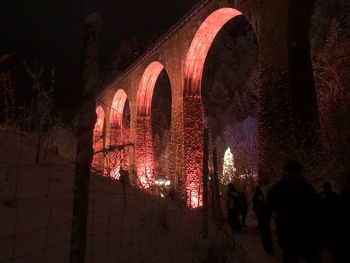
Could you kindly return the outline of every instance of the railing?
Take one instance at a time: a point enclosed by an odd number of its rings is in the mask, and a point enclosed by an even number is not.
[[[102,88],[99,93],[101,95],[105,94],[109,90],[112,88],[112,84],[114,85],[122,81],[132,71],[150,56],[166,41],[176,32],[180,29],[194,16],[200,11],[208,5],[212,0],[199,0],[193,7],[186,12],[184,16],[167,31],[154,43],[152,47],[148,49],[133,63],[118,77],[107,83],[104,83]]]

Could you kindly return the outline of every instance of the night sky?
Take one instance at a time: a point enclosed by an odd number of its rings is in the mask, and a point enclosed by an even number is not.
[[[72,1],[62,0],[6,0],[2,2],[0,13],[0,55],[9,52],[15,52],[14,56],[1,66],[1,70],[10,69],[16,82],[16,88],[19,98],[30,96],[30,79],[25,75],[22,63],[25,59],[30,64],[35,61],[42,63],[47,73],[52,67],[56,69],[55,99],[57,108],[70,117],[74,114],[75,106],[81,85],[81,74],[83,58],[83,46],[84,24],[85,17],[92,12],[100,12],[102,19],[100,69],[106,68],[111,60],[111,56],[121,41],[127,41],[133,38],[138,41],[145,42],[160,35],[180,19],[198,0],[154,0],[150,1],[138,0],[131,1],[119,0],[76,0]]]

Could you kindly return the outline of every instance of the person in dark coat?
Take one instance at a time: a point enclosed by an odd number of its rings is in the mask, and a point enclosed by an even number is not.
[[[232,183],[228,183],[227,204],[226,202],[227,209],[228,221],[232,229],[238,231],[240,234],[241,230],[241,224],[239,218],[239,202],[240,202],[239,198],[239,194],[238,192]]]
[[[344,206],[344,202],[343,198],[341,194],[333,191],[331,184],[326,180],[323,184],[323,191],[319,193],[320,205],[320,219],[322,230],[322,243],[323,247],[328,249],[334,262],[350,262],[350,261],[346,261],[344,255],[349,252],[344,251],[342,244],[344,241],[343,235],[345,228],[343,223],[344,219],[344,210],[349,209]]]
[[[283,251],[284,263],[294,262],[298,262],[298,257],[301,256],[309,263],[319,262],[319,247],[317,234],[319,229],[317,226],[318,197],[314,189],[303,177],[303,168],[302,164],[296,161],[288,161],[283,168],[283,176],[279,182],[275,184],[269,192],[267,198],[264,208],[262,222],[260,228],[263,246],[267,253],[273,254],[273,248],[270,229],[271,214],[275,213],[276,226],[278,242]]]
[[[240,194],[240,206],[241,224],[244,227],[248,226],[246,225],[246,221],[248,210],[248,199],[246,194],[243,190]]]
[[[255,213],[257,221],[257,227],[259,227],[259,224],[262,212],[264,205],[265,199],[263,191],[259,186],[256,186],[252,200],[252,204],[253,212]]]

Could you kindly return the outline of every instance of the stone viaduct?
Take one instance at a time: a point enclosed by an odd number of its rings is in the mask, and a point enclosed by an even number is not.
[[[124,73],[103,87],[97,98],[97,111],[98,119],[95,129],[95,152],[99,148],[123,142],[122,116],[126,100],[129,104],[131,117],[130,140],[136,146],[129,153],[130,166],[136,170],[138,186],[148,189],[154,182],[151,119],[151,103],[154,86],[161,71],[165,70],[171,82],[172,99],[170,171],[175,188],[186,196],[187,205],[194,207],[200,206],[202,202],[202,185],[201,181],[203,162],[203,124],[201,104],[201,83],[203,69],[207,54],[214,39],[224,25],[239,16],[243,16],[250,22],[257,36],[259,55],[259,174],[263,179],[273,171],[269,165],[277,160],[281,152],[287,149],[285,142],[291,128],[295,126],[293,137],[309,134],[308,149],[317,143],[314,127],[318,127],[318,117],[315,90],[309,48],[309,29],[314,1],[295,0],[207,0],[200,3],[178,24],[167,33],[159,42]],[[100,142],[102,133],[106,134],[104,142]]]

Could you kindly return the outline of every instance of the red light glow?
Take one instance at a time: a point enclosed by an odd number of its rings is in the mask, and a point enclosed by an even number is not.
[[[119,145],[123,143],[123,123],[122,125],[124,107],[127,99],[127,95],[123,89],[118,89],[113,99],[112,104],[110,115],[110,131],[108,143],[108,146],[112,146]],[[121,165],[120,160],[122,155],[115,152],[109,152],[107,159],[107,163],[108,171],[105,171],[105,175],[108,176],[108,175],[115,179],[119,179],[120,175],[119,173]]]
[[[186,60],[184,71],[184,78],[185,82],[184,89],[184,96],[200,96],[202,76],[205,61],[209,50],[215,38],[218,33],[226,23],[237,16],[243,14],[237,10],[230,8],[223,8],[213,12],[209,17],[207,17],[198,30],[191,44]]]
[[[209,50],[215,38],[218,33],[226,23],[237,16],[243,14],[237,10],[230,8],[223,8],[213,12],[210,16],[207,17],[198,30],[192,42],[186,58],[184,69],[184,123],[185,145],[185,163],[186,185],[187,205],[194,208],[202,205],[202,193],[203,147],[203,129],[204,127],[202,114],[201,93],[202,76],[205,61]]]
[[[153,144],[151,120],[151,105],[154,88],[157,80],[164,67],[160,62],[152,62],[146,69],[142,77],[139,87],[137,97],[137,138],[136,151],[137,173],[139,187],[146,190],[153,186],[155,181],[154,168]]]
[[[154,88],[159,75],[163,69],[164,68],[162,64],[158,62],[152,62],[146,69],[142,77],[138,92],[137,99],[138,115],[148,116],[150,113],[152,98]]]
[[[125,104],[127,97],[127,95],[124,90],[120,89],[116,92],[112,103],[111,116],[111,124],[114,128],[118,128],[122,129],[122,122],[123,112]]]
[[[103,148],[104,140],[103,138],[105,114],[103,108],[99,105],[96,109],[97,120],[96,121],[93,132],[93,148],[94,152],[97,152],[102,150]],[[98,154],[94,154],[93,159],[92,166],[97,170],[103,171],[104,163],[103,157],[103,153],[96,153]]]
[[[118,180],[120,179],[120,172],[119,174],[120,170],[120,165],[116,167],[111,169],[110,176],[112,178]]]

